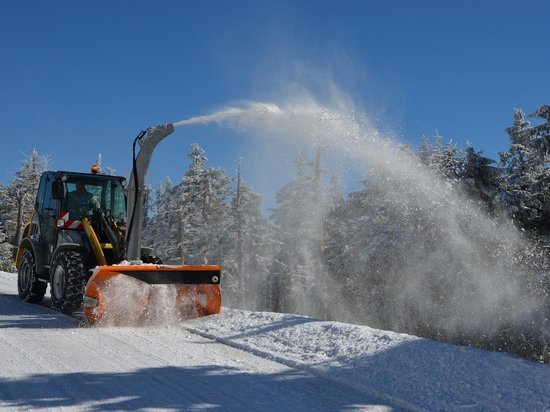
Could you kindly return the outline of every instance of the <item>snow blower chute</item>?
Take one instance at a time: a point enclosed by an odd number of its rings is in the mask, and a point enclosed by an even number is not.
[[[145,178],[154,149],[159,142],[174,131],[172,123],[143,131],[135,138],[133,146],[133,166],[125,196],[124,191],[126,178],[100,174],[99,168],[93,167],[91,173],[62,172],[43,172],[37,194],[36,208],[25,230],[15,257],[15,263],[18,270],[18,289],[21,300],[37,303],[42,301],[49,281],[53,308],[66,313],[73,313],[83,306],[85,319],[92,324],[136,324],[166,312],[179,319],[220,313],[221,305],[220,276],[221,268],[215,265],[165,265],[152,254],[152,249],[140,246],[144,212]],[[136,156],[136,145],[140,146]]]

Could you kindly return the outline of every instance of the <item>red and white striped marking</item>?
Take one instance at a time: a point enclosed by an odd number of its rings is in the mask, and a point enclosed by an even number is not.
[[[60,219],[63,219],[65,223],[64,224],[64,228],[73,229],[80,229],[82,228],[80,220],[70,220],[69,212],[62,211],[60,214]]]

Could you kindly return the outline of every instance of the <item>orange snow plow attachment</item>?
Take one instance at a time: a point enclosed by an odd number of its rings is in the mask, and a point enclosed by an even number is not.
[[[220,274],[221,270],[220,266],[211,265],[197,266],[146,265],[106,265],[97,267],[89,280],[85,290],[84,303],[84,317],[89,324],[104,325],[135,325],[159,322],[184,320],[189,318],[205,316],[219,313],[221,308]]]

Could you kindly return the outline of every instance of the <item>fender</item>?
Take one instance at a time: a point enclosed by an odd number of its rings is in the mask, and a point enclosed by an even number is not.
[[[56,248],[56,249],[52,255],[51,262],[55,262],[54,261],[58,254],[62,252],[69,251],[73,251],[78,252],[82,254],[87,252],[86,248],[80,244],[78,243],[64,243],[60,245]],[[51,269],[51,264],[50,266],[50,271]]]
[[[39,277],[43,279],[47,279],[49,274],[46,268],[47,262],[45,262],[44,255],[41,250],[41,246],[38,241],[34,240],[31,238],[24,238],[17,249],[15,260],[15,266],[18,271],[20,266],[23,254],[25,250],[30,250],[34,256],[35,262],[35,269],[36,273]]]
[[[14,265],[18,268],[20,262],[21,256],[23,252],[22,251],[20,256],[19,251],[19,246],[12,246],[12,260],[14,261]],[[29,223],[26,224],[23,231],[22,235],[22,239],[28,238],[30,230],[31,226],[32,218],[34,215],[34,211],[30,219]],[[21,245],[23,241],[21,241],[20,244]]]
[[[30,238],[24,238],[19,245],[16,250],[16,251],[14,259],[14,264],[17,270],[19,270],[19,268],[21,261],[22,256],[25,250],[31,250],[35,258],[36,265],[38,266],[38,261],[37,263],[36,258],[37,252],[36,254],[35,246]]]

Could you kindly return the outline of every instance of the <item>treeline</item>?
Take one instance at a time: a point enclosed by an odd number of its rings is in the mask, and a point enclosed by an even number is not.
[[[301,154],[295,158],[295,177],[276,193],[276,204],[267,217],[262,213],[261,197],[241,178],[240,165],[234,178],[220,169],[208,167],[205,153],[197,144],[191,146],[189,167],[177,184],[169,180],[149,193],[143,243],[153,247],[164,263],[187,264],[221,264],[224,305],[246,309],[298,313],[322,318],[351,322],[495,350],[508,351],[533,360],[549,362],[549,303],[550,187],[550,106],[543,106],[529,116],[516,109],[512,126],[506,129],[511,146],[494,161],[470,145],[463,149],[445,142],[441,136],[423,140],[419,149],[397,148],[411,162],[434,176],[438,183],[370,169],[359,189],[345,196],[340,181],[325,175],[321,148],[309,159]],[[44,166],[36,153],[35,160],[28,159],[9,187],[0,187],[0,240],[2,269],[10,270],[9,250],[16,240],[20,217],[26,217],[33,203],[15,189]],[[431,185],[441,187],[431,198]],[[22,192],[34,196],[35,190],[29,187]],[[36,170],[28,165],[41,164]]]
[[[470,145],[463,150],[437,136],[431,141],[425,138],[418,150],[400,149],[443,181],[450,193],[459,193],[461,205],[451,204],[449,199],[437,199],[430,205],[409,200],[425,196],[412,176],[409,182],[372,170],[359,189],[344,197],[338,178],[327,180],[322,168],[322,150],[310,160],[300,154],[295,161],[295,177],[276,193],[276,204],[269,217],[262,216],[260,196],[252,191],[238,172],[236,178],[230,178],[223,170],[207,167],[205,153],[197,144],[191,147],[189,168],[179,183],[174,184],[168,179],[156,192],[148,206],[151,213],[145,229],[145,239],[166,263],[218,263],[223,265],[224,303],[229,306],[249,309],[298,313],[324,318],[354,322],[488,349],[509,351],[531,359],[548,361],[548,294],[550,290],[547,247],[550,237],[547,215],[550,211],[548,176],[550,131],[549,106],[543,106],[530,116],[541,124],[531,126],[522,110],[515,110],[514,124],[506,130],[510,139],[510,148],[501,154],[498,161],[486,157]],[[514,223],[518,230],[482,228],[502,221]],[[453,232],[441,228],[454,225],[461,226]],[[511,240],[516,234],[528,243]],[[492,289],[505,289],[502,293],[493,293]]]

